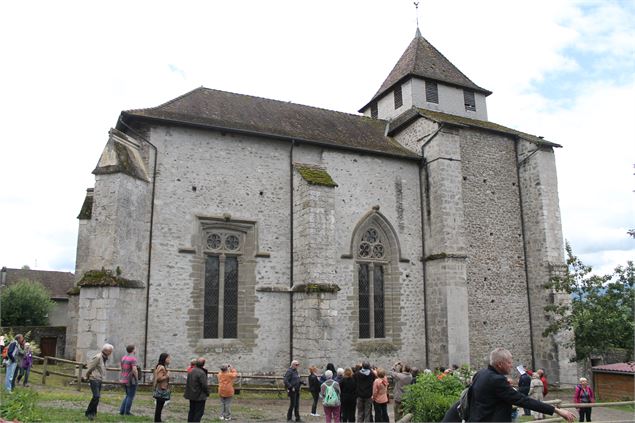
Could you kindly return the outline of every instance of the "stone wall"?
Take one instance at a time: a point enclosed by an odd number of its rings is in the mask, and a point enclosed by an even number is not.
[[[397,140],[417,154],[425,142],[425,163],[245,135],[179,127],[151,126],[145,131],[158,151],[149,300],[147,365],[151,366],[162,351],[172,354],[174,367],[184,367],[194,356],[205,355],[211,363],[231,362],[244,372],[276,373],[287,367],[292,355],[307,364],[330,362],[347,365],[365,358],[385,367],[400,359],[418,367],[468,363],[480,366],[492,348],[501,345],[511,349],[517,360],[529,365],[531,354],[529,323],[545,317],[540,312],[550,297],[539,289],[553,267],[562,261],[555,167],[547,151],[532,155],[517,179],[515,142],[510,138],[467,128],[440,127],[431,121],[420,117],[397,135]],[[121,266],[126,278],[145,281],[150,214],[148,183],[123,174],[97,176],[92,220],[86,231],[90,236],[90,253],[77,269]],[[81,288],[77,315],[79,340],[76,357],[83,359],[107,341],[119,345],[143,342],[145,319],[145,290],[114,288]],[[240,233],[244,243],[239,254],[239,336],[229,339],[203,339],[206,245],[205,231],[213,226]],[[371,224],[379,228],[389,253],[385,260],[385,338],[359,339],[358,242],[364,228]],[[560,380],[564,356],[552,340],[538,340],[539,328],[533,330],[535,348],[552,381]],[[313,185],[298,175],[293,163],[317,166],[329,174],[338,186]],[[310,284],[337,286],[339,290],[302,290]],[[528,249],[527,264],[532,273],[525,276],[524,240]],[[532,314],[527,313],[527,286]],[[529,155],[520,147],[519,158]],[[523,239],[522,225],[529,229]],[[522,205],[525,221],[520,220]]]
[[[103,344],[110,343],[115,347],[110,359],[116,363],[126,354],[126,345],[133,344],[138,346],[140,360],[144,359],[142,347],[144,337],[145,289],[112,287],[82,287],[79,296],[78,337],[75,361],[85,361],[101,350]]]
[[[577,382],[577,372],[575,364],[569,362],[569,358],[573,356],[573,351],[564,347],[565,338],[571,335],[566,333],[559,336],[541,337],[548,323],[544,308],[548,304],[556,299],[553,294],[544,288],[544,284],[564,265],[564,252],[561,228],[554,152],[551,148],[540,147],[525,141],[518,142],[519,179],[525,231],[525,241],[529,298],[534,344],[535,364],[537,368],[544,368],[551,382],[568,384]]]
[[[150,294],[148,355],[154,361],[163,350],[173,353],[173,366],[186,366],[192,358],[204,354],[213,362],[233,362],[242,371],[270,371],[288,366],[289,358],[289,276],[290,174],[289,143],[219,132],[182,128],[152,127],[151,139],[159,151]],[[205,260],[201,221],[208,218],[223,220],[224,216],[228,217],[227,223],[252,222],[254,229],[253,253],[241,256],[253,262],[249,267],[239,266],[239,277],[252,287],[244,287],[249,297],[242,297],[240,320],[249,319],[251,335],[239,335],[239,339],[203,339],[202,325]]]
[[[424,148],[425,166],[422,170],[424,182],[424,203],[425,247],[427,311],[429,357],[431,366],[447,366],[451,364],[464,364],[470,362],[470,343],[471,335],[466,324],[468,320],[468,301],[466,279],[466,247],[464,202],[461,181],[461,141],[457,130],[444,128]]]
[[[510,137],[473,129],[461,130],[462,183],[466,226],[467,256],[467,282],[470,301],[469,318],[471,341],[471,362],[480,365],[489,361],[489,351],[502,345],[513,353],[515,363],[532,366],[531,338],[527,296],[527,285],[523,246],[523,236],[514,140]]]
[[[67,314],[67,332],[64,358],[71,360],[76,359],[76,353],[78,334],[79,306],[79,294],[75,295],[69,295]]]

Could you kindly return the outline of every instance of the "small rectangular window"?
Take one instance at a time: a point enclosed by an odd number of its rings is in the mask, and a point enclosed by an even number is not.
[[[426,101],[432,103],[438,104],[439,103],[438,94],[438,86],[436,82],[432,81],[425,81],[426,97]]]
[[[464,97],[465,109],[468,111],[476,111],[475,96],[474,92],[472,91],[464,90]]]
[[[399,85],[395,88],[394,93],[394,108],[397,109],[403,105],[402,90],[401,85]]]
[[[371,109],[371,117],[375,119],[379,118],[378,117],[378,110],[377,103],[372,103],[370,107]]]

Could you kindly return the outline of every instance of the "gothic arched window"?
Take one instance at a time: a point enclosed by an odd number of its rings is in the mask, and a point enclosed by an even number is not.
[[[376,226],[370,225],[361,231],[361,235],[357,241],[356,256],[358,291],[359,331],[359,338],[385,338],[385,282],[384,278],[388,262],[386,252],[388,245],[383,233]]]
[[[239,256],[243,253],[244,243],[244,237],[242,233],[219,229],[215,229],[205,233],[204,243],[205,263],[203,338],[237,338],[238,318],[238,288]]]

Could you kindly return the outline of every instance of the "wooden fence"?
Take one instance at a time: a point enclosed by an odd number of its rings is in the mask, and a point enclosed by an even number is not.
[[[83,370],[87,368],[87,363],[80,362],[47,356],[43,357],[33,356],[33,359],[43,363],[42,370],[31,369],[31,372],[42,375],[42,384],[46,385],[46,378],[51,375],[55,375],[75,380],[76,388],[80,392],[83,383],[88,383],[83,377],[84,373]],[[283,381],[283,376],[269,375],[247,374],[239,373],[235,386],[237,395],[241,390],[257,392],[272,392],[280,394],[286,391]],[[65,373],[56,370],[52,370],[49,364],[60,363],[75,365],[75,370],[73,374]],[[175,386],[184,386],[187,372],[187,369],[168,369],[171,374],[183,374],[182,380],[171,380],[170,385]],[[141,370],[142,376],[139,386],[152,386],[152,369]],[[218,372],[209,372],[209,377],[215,378],[215,382],[208,384],[213,387],[218,387],[217,376]],[[124,384],[116,380],[104,380],[102,384],[119,385]],[[107,367],[106,370],[119,372],[121,368],[115,367]],[[309,374],[300,377],[307,378]],[[249,382],[244,384],[245,380]],[[309,389],[304,386],[303,389]]]

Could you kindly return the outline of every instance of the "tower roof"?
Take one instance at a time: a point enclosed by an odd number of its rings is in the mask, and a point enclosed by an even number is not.
[[[370,103],[380,97],[389,90],[396,84],[407,77],[411,76],[434,80],[447,84],[470,89],[488,95],[493,92],[480,87],[474,83],[423,37],[417,27],[415,36],[375,95],[360,111],[364,110]]]

